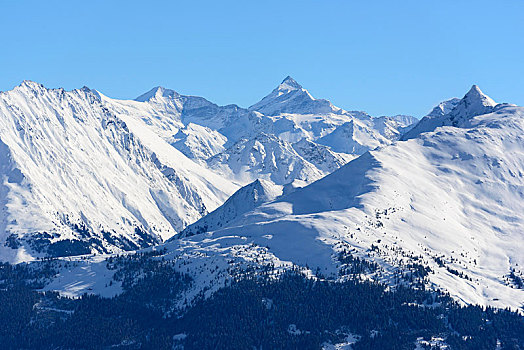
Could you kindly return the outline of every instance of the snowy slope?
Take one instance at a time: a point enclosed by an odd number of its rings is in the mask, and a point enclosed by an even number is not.
[[[522,276],[524,260],[524,148],[524,108],[505,104],[494,105],[474,88],[443,119],[461,120],[459,124],[442,126],[413,138],[368,152],[320,180],[290,193],[275,197],[260,205],[253,194],[263,183],[255,183],[241,190],[208,221],[209,232],[172,240],[161,247],[167,248],[166,259],[175,259],[179,270],[194,277],[196,281],[188,299],[205,289],[207,295],[223,285],[231,274],[249,266],[283,269],[296,265],[337,278],[341,264],[336,258],[339,252],[350,251],[352,255],[378,263],[382,268],[366,277],[394,284],[399,282],[399,274],[410,270],[410,264],[417,264],[430,269],[426,280],[429,287],[443,289],[462,302],[517,308],[524,304],[524,290],[518,288],[509,276],[512,271]],[[55,284],[55,288],[66,291],[67,285]],[[222,219],[229,222],[224,228],[218,224]],[[244,201],[250,210],[242,214]],[[479,108],[487,110],[488,114],[479,114]],[[79,294],[86,289],[75,290]]]
[[[230,146],[242,137],[253,135],[271,127],[272,120],[258,113],[249,111],[235,105],[219,106],[201,97],[182,95],[172,90],[158,87],[135,99],[138,103],[131,103],[127,101],[113,101],[119,103],[121,108],[131,109],[128,113],[138,115],[142,118],[153,128],[155,132],[168,140],[182,128],[186,128],[191,124],[204,127],[200,133],[210,132],[219,133],[226,138],[226,146]],[[185,146],[191,148],[191,143]]]
[[[315,180],[338,168],[348,160],[380,145],[388,144],[397,139],[412,119],[408,116],[374,118],[363,112],[348,112],[332,105],[329,101],[315,99],[291,77],[287,77],[275,90],[248,110],[235,105],[219,106],[201,97],[182,95],[172,90],[157,87],[132,101],[104,100],[110,110],[117,114],[124,114],[143,121],[147,127],[185,155],[203,165],[208,165],[213,169],[243,185],[253,181],[259,177],[268,178],[268,173],[279,169],[279,174],[271,174],[271,179],[277,183],[282,184],[300,181],[304,184]],[[274,153],[274,157],[259,156],[250,151],[241,156],[235,156],[239,148],[248,143],[260,143],[262,135],[271,137],[255,148],[267,148],[268,155]],[[292,150],[288,145],[308,141],[308,152],[300,154],[305,160],[296,156],[303,148]],[[346,123],[356,123],[358,132],[349,134],[341,131]],[[331,133],[330,142],[320,144],[316,141]],[[320,154],[325,155],[324,159],[318,163]]]
[[[406,128],[416,122],[416,118],[408,116],[399,116],[374,118],[363,111],[347,111],[335,106],[331,102],[321,99],[316,99],[305,89],[291,77],[287,77],[282,83],[260,101],[248,109],[259,112],[272,117],[274,121],[273,133],[279,137],[290,142],[297,142],[304,138],[314,142],[321,140],[325,141],[320,143],[332,147],[334,151],[360,155],[367,150],[382,144],[388,144],[399,138]],[[333,135],[327,137],[328,133]],[[355,132],[350,130],[355,128]]]
[[[412,128],[416,125],[418,121],[415,117],[404,115],[398,115],[390,117],[386,116],[375,118],[373,120],[373,128],[379,132],[383,136],[387,139],[391,141],[398,140],[401,136]]]
[[[128,115],[136,119],[141,119],[149,129],[190,158],[194,160],[201,161],[222,151],[236,142],[245,135],[254,135],[262,130],[270,128],[272,121],[256,112],[251,112],[235,105],[219,106],[201,97],[181,95],[175,91],[161,87],[156,87],[132,101],[111,99],[104,95],[104,101],[107,107],[116,113]]]
[[[287,119],[296,125],[304,124],[306,130],[310,131],[309,137],[313,139],[324,136],[326,131],[320,126],[309,126],[308,124],[319,124],[319,120],[327,124],[340,125],[355,118],[364,121],[370,121],[374,119],[386,119],[398,123],[399,126],[404,127],[415,123],[417,119],[411,116],[403,115],[375,118],[362,111],[347,111],[341,108],[335,106],[328,100],[314,98],[308,91],[292,78],[289,76],[269,94],[248,109],[259,112],[266,115],[271,116],[278,120],[283,117]]]
[[[330,147],[324,146],[313,142],[306,139],[302,139],[292,145],[295,151],[304,159],[315,166],[320,170],[327,174],[331,173],[355,158],[357,156],[349,154],[333,152]]]
[[[207,160],[208,167],[225,177],[233,179],[239,183],[248,183],[258,179],[270,180],[278,185],[282,185],[295,182],[301,184],[306,184],[324,177],[328,172],[323,171],[299,155],[290,143],[270,134],[261,133],[252,138],[242,139],[225,151]],[[325,168],[338,168],[342,163],[344,159],[332,157],[331,164]]]
[[[200,160],[204,160],[224,151],[227,138],[215,130],[193,123],[189,123],[188,125],[180,129],[173,137],[171,144],[191,159]]]
[[[303,185],[318,179],[346,163],[353,155],[337,155],[324,146],[311,142],[308,146],[309,150],[304,155],[319,163],[318,167],[302,157],[293,149],[290,142],[296,142],[309,137],[309,132],[302,129],[315,129],[317,120],[315,115],[297,116],[291,119],[264,115],[258,112],[246,110],[234,105],[218,106],[200,97],[181,95],[172,90],[157,87],[133,101],[122,101],[103,98],[110,110],[119,115],[125,115],[142,120],[149,129],[190,158],[229,178],[242,185],[248,184],[258,178],[270,179],[281,185],[297,181]],[[315,157],[322,153],[325,157],[322,161]],[[333,129],[333,124],[329,123],[326,128]]]
[[[373,130],[368,128],[365,124],[357,120],[352,120],[339,126],[333,131],[327,135],[317,140],[318,143],[328,146],[335,152],[350,154],[355,154],[359,155],[377,147],[383,146],[389,144],[388,140]]]
[[[329,101],[316,99],[289,77],[277,89],[277,102],[270,96],[264,99],[267,108],[280,101],[291,114],[266,115],[258,111],[241,108],[235,105],[219,106],[201,97],[182,95],[159,86],[134,100],[115,100],[87,88],[69,92],[59,89],[47,89],[38,84],[29,82],[1,95],[1,144],[5,185],[2,191],[5,210],[1,227],[3,246],[2,259],[19,261],[42,255],[71,255],[92,252],[110,252],[147,246],[164,240],[219,206],[238,188],[259,178],[270,180],[280,185],[304,186],[339,168],[357,155],[376,146],[389,143],[391,139],[374,130],[373,118],[362,112],[347,112],[335,107]],[[362,127],[359,136],[322,145],[315,141],[329,134],[338,135],[337,129],[351,122]],[[343,153],[332,150],[341,144],[354,142],[358,138],[359,148],[339,148]]]
[[[185,228],[179,235],[173,237],[171,240],[206,232],[216,230],[227,225],[231,221],[243,214],[257,207],[262,204],[272,201],[283,194],[284,187],[266,180],[258,179],[253,182],[241,188],[230,197],[223,205],[194,223]]]
[[[61,89],[47,89],[39,84],[27,81],[11,91],[0,93],[0,150],[2,161],[2,216],[0,229],[1,259],[11,261],[29,260],[36,256],[84,254],[90,252],[111,252],[142,247],[161,242],[220,205],[238,187],[194,163],[154,134],[146,135],[141,121],[118,117],[107,108],[101,95],[86,88],[68,92]]]
[[[428,115],[428,116],[433,117],[440,117],[446,115],[457,106],[456,105],[462,100],[458,98],[451,98],[451,99],[444,101],[440,103],[432,109],[432,110]]]
[[[524,167],[524,108],[507,105],[494,106],[473,89],[473,94],[467,93],[452,118],[462,117],[460,127],[446,126],[414,139],[367,153],[325,178],[275,201],[261,206],[230,223],[230,227],[213,232],[211,236],[218,241],[219,237],[240,236],[258,245],[266,246],[281,261],[288,261],[329,272],[337,267],[331,256],[338,249],[340,243],[348,244],[358,255],[365,257],[369,254],[386,268],[382,279],[388,280],[387,271],[394,271],[402,261],[418,262],[433,269],[428,278],[431,283],[450,292],[455,297],[466,302],[520,308],[524,301],[524,290],[516,289],[508,277],[512,269],[521,275],[524,262],[524,175],[521,171]],[[480,107],[492,112],[477,116]]]

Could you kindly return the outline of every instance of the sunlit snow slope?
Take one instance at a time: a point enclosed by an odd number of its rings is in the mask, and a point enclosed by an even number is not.
[[[161,257],[174,260],[177,269],[192,276],[196,280],[187,296],[188,300],[205,290],[208,295],[225,284],[226,280],[246,267],[282,269],[299,266],[312,272],[336,278],[343,278],[342,263],[338,256],[341,252],[377,263],[381,267],[362,276],[395,285],[409,282],[409,272],[421,268],[429,274],[425,278],[428,287],[445,290],[462,302],[515,308],[521,308],[524,303],[524,290],[519,289],[511,275],[523,276],[524,249],[524,108],[506,104],[496,104],[475,86],[461,99],[439,105],[441,112],[431,113],[427,119],[435,118],[429,127],[422,121],[407,140],[367,152],[331,174],[305,187],[288,192],[272,183],[256,182],[241,189],[213,213],[188,228],[183,238],[171,240],[156,249],[168,248]],[[105,296],[119,292],[100,283],[102,277],[79,271],[91,271],[90,267],[102,269],[104,265],[94,258],[93,262],[83,260],[74,277],[66,273],[46,287],[72,295],[85,292],[88,287]],[[77,288],[71,280],[81,280],[84,288]]]
[[[182,95],[172,90],[157,87],[133,101],[114,100],[104,97],[104,101],[109,109],[118,115],[124,115],[142,120],[145,126],[190,158],[240,185],[245,185],[259,178],[270,180],[279,185],[291,183],[304,185],[319,179],[366,151],[375,147],[388,144],[399,138],[404,129],[416,121],[413,117],[403,116],[374,118],[363,112],[348,112],[334,106],[327,100],[315,99],[291,77],[287,77],[279,86],[248,110],[235,105],[219,106],[201,97]],[[347,125],[353,126],[349,131]]]
[[[335,258],[340,250],[350,250],[354,255],[380,263],[383,269],[375,278],[394,284],[395,271],[405,271],[409,265],[415,263],[429,268],[428,284],[447,291],[456,298],[465,302],[519,308],[524,304],[524,290],[518,288],[510,277],[511,272],[522,277],[524,261],[524,107],[494,103],[475,86],[449,113],[434,117],[441,119],[432,130],[424,126],[425,132],[405,141],[367,153],[319,181],[254,209],[229,221],[226,228],[213,227],[211,232],[171,242],[168,246],[174,255],[197,251],[201,254],[232,257],[244,256],[245,261],[272,261],[277,267],[289,262],[336,276],[339,263]],[[252,257],[257,248],[261,251],[258,259]]]
[[[80,255],[91,252],[106,253],[140,248],[158,243],[172,236],[220,205],[240,187],[259,179],[271,181],[278,185],[304,186],[330,173],[365,151],[398,138],[402,129],[413,120],[406,118],[373,118],[362,112],[347,112],[331,105],[329,101],[315,99],[289,76],[264,101],[264,112],[241,108],[235,105],[219,106],[201,97],[182,95],[159,86],[134,100],[115,100],[87,88],[68,92],[61,89],[48,89],[39,84],[27,81],[14,89],[0,94],[0,145],[3,179],[2,202],[4,207],[0,229],[0,258],[9,261],[30,260],[38,256]],[[358,132],[346,133],[345,125],[351,122],[358,126]],[[276,109],[275,103],[291,114],[282,115],[265,109]]]
[[[27,81],[11,91],[0,93],[0,164],[1,188],[0,259],[11,261],[29,260],[37,256],[75,255],[93,252],[112,252],[139,248],[158,243],[168,238],[222,203],[237,188],[228,181],[196,164],[141,125],[142,121],[124,116],[118,116],[106,107],[101,95],[86,88],[68,92],[61,89],[48,89],[39,84]]]

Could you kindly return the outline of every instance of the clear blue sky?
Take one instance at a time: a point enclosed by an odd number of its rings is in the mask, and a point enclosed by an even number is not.
[[[48,1],[0,0],[0,90],[9,90],[25,79],[37,81],[49,87],[77,88],[86,85],[114,98],[133,98],[155,86],[161,85],[183,93],[203,96],[219,104],[235,103],[246,108],[268,93],[287,75],[291,75],[316,97],[330,99],[335,105],[348,109],[364,110],[374,115],[411,114],[420,117],[442,99],[463,95],[474,82],[496,100],[524,105],[524,0],[482,1],[455,0],[413,1],[332,1],[328,0],[274,1]]]

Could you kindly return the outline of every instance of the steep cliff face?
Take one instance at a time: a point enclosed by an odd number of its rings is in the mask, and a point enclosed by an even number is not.
[[[86,88],[69,92],[62,89],[48,89],[36,83],[26,81],[11,91],[0,94],[0,151],[2,159],[2,219],[0,236],[2,240],[2,259],[14,261],[25,260],[44,255],[75,255],[93,252],[112,252],[139,248],[158,243],[168,238],[222,203],[236,188],[227,181],[199,166],[168,145],[168,155],[149,140],[149,145],[128,127],[128,122],[111,112],[104,104],[99,94]]]

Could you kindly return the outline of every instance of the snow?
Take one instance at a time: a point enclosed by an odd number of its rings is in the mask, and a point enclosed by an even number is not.
[[[328,343],[324,343],[322,346],[322,350],[350,350],[352,349],[351,345],[352,345],[359,341],[361,337],[350,333],[346,336],[345,342],[334,344]]]
[[[181,333],[174,335],[173,338],[174,341],[181,341],[183,340],[188,336],[184,333]]]
[[[246,110],[234,105],[218,106],[200,97],[181,95],[172,90],[158,87],[132,101],[107,100],[107,105],[117,114],[124,114],[140,119],[156,134],[190,158],[241,185],[249,183],[258,178],[270,179],[280,184],[296,182],[307,184],[338,168],[357,155],[337,154],[329,149],[330,145],[318,145],[314,140],[330,132],[340,125],[356,116],[368,118],[367,124],[361,127],[369,129],[374,127],[369,116],[362,112],[353,112],[352,116],[336,114],[342,109],[331,107],[329,115],[318,115],[313,109],[305,114],[290,114],[266,115],[254,110]],[[294,80],[289,77],[276,89],[280,95],[300,91],[312,101],[317,101]],[[292,144],[305,140],[309,142],[307,154],[298,155],[293,149]],[[285,104],[291,109],[295,108],[298,101],[286,99]],[[317,159],[320,154],[327,156],[325,160]],[[239,154],[239,149],[244,149],[243,154]],[[280,174],[276,174],[275,169],[279,169]],[[312,155],[313,159],[305,158]]]
[[[85,293],[93,294],[97,294],[103,297],[113,297],[123,292],[122,288],[119,282],[112,281],[112,283],[108,283],[112,280],[115,271],[108,270],[106,267],[106,261],[107,255],[92,256],[86,261],[86,257],[76,258],[78,257],[63,258],[70,264],[67,266],[73,266],[65,269],[48,284],[42,290],[47,291],[59,290],[62,295],[73,298],[78,297]]]
[[[523,265],[524,259],[522,242],[524,229],[524,195],[523,154],[524,107],[505,106],[489,114],[473,117],[468,121],[469,127],[443,127],[414,139],[367,153],[325,178],[275,201],[258,207],[235,221],[235,227],[226,228],[213,232],[213,236],[240,234],[260,245],[258,235],[270,233],[273,237],[269,243],[270,250],[281,260],[329,271],[334,263],[329,258],[337,242],[346,242],[363,256],[380,239],[380,256],[373,259],[384,259],[383,264],[394,266],[395,259],[422,256],[423,263],[435,271],[428,277],[434,286],[444,289],[463,302],[504,307],[520,308],[524,301],[524,292],[503,282],[511,269]],[[436,256],[442,256],[448,267],[468,275],[470,279],[460,278],[435,262]]]
[[[298,154],[291,143],[285,141],[273,135],[262,133],[252,138],[241,140],[225,151],[209,159],[207,162],[208,167],[218,173],[239,183],[251,182],[260,178],[272,181],[277,184],[284,185],[298,180],[308,183],[320,179],[328,173],[321,170]],[[344,163],[340,157],[338,165],[334,159],[332,160],[336,163],[331,163],[331,167],[337,168]]]
[[[412,118],[408,116],[382,117],[375,120],[364,112],[348,112],[332,105],[329,101],[316,99],[291,77],[287,77],[274,91],[248,110],[234,105],[218,106],[200,97],[182,95],[172,90],[157,87],[132,101],[107,100],[107,106],[117,114],[125,114],[141,120],[156,134],[188,157],[241,185],[245,185],[259,178],[270,179],[279,184],[296,183],[307,184],[331,172],[363,152],[380,144],[388,144],[400,136],[400,132]],[[343,124],[355,121],[359,127],[357,138],[358,149],[350,154],[332,151],[339,144],[353,142],[352,135],[341,135],[342,139],[336,139],[331,143],[320,144],[316,141]],[[307,152],[305,147],[298,148],[293,145],[308,141]],[[278,109],[278,112],[257,108],[259,104],[271,109]]]
[[[137,136],[158,158],[162,164],[171,168],[180,176],[185,178],[188,183],[186,186],[198,188],[201,192],[202,199],[206,208],[214,209],[224,201],[237,187],[213,172],[195,163],[173,147],[152,130],[147,125],[142,119],[133,114],[120,110],[115,110],[116,115],[125,122],[133,134]],[[103,101],[109,105],[112,101],[99,93]],[[125,103],[121,100],[120,105]]]
[[[0,244],[0,259],[14,262],[25,261],[44,255],[48,245],[65,239],[82,240],[87,239],[73,226],[85,227],[89,238],[96,238],[95,243],[88,245],[88,250],[102,252],[118,252],[130,245],[136,247],[146,246],[170,237],[198,219],[209,210],[215,209],[236,190],[237,186],[193,162],[143,126],[144,122],[123,114],[117,115],[104,106],[109,99],[86,88],[68,92],[61,89],[47,89],[39,84],[27,81],[11,91],[0,94],[0,148],[2,185],[1,189],[2,217],[0,228],[0,241],[4,242],[10,237],[17,241],[13,248]],[[137,234],[136,227],[144,231],[146,236]],[[43,240],[47,242],[42,247],[34,246]]]
[[[310,333],[309,331],[305,331],[298,329],[296,325],[294,324],[289,324],[287,332],[291,335],[295,336],[299,336],[304,334],[308,334]]]
[[[357,120],[352,120],[339,126],[333,131],[327,135],[317,140],[318,143],[330,146],[333,151],[341,153],[354,154],[362,154],[371,149],[385,145],[389,143],[382,135],[374,132],[370,132],[370,129],[361,122]]]
[[[133,229],[141,226],[155,242],[167,239],[197,221],[182,234],[158,247],[168,249],[163,258],[175,260],[175,268],[196,280],[187,296],[189,300],[203,290],[209,295],[226,284],[232,273],[248,267],[275,266],[276,271],[300,265],[309,275],[318,268],[326,276],[337,277],[339,265],[335,257],[342,249],[351,249],[353,255],[379,263],[381,270],[367,277],[393,284],[392,274],[411,261],[431,268],[427,286],[444,290],[461,302],[519,309],[524,303],[524,290],[516,288],[507,277],[512,269],[521,275],[524,262],[524,172],[524,108],[495,102],[475,86],[461,99],[445,101],[413,127],[408,116],[374,118],[362,112],[347,112],[326,100],[317,100],[289,76],[270,94],[248,110],[235,106],[218,106],[200,97],[186,96],[158,87],[134,101],[115,100],[86,88],[69,92],[28,82],[0,96],[1,242],[6,242],[12,233],[24,244],[16,249],[1,244],[0,257],[11,262],[30,260],[39,255],[26,243],[49,232],[51,242],[80,237],[70,223],[86,223],[91,235],[103,241],[93,252],[111,253],[123,250],[102,234],[144,245]],[[65,269],[45,288],[76,297],[84,292],[111,295],[121,292],[118,285],[109,286],[110,272],[105,270],[104,254],[79,259],[71,270]],[[401,133],[412,127],[399,142]]]
[[[328,174],[336,170],[358,156],[352,154],[333,152],[330,146],[324,146],[305,139],[305,138],[291,145],[298,154],[300,156],[323,172]]]
[[[277,115],[285,113],[308,114],[321,114],[337,112],[340,109],[334,106],[328,100],[318,100],[312,97],[310,93],[299,84],[292,78],[288,76],[284,79],[280,85],[260,101],[249,108],[251,110],[255,110],[266,115]]]
[[[204,160],[224,151],[225,149],[224,145],[227,141],[226,137],[218,132],[209,128],[192,123],[189,123],[188,125],[178,131],[173,137],[171,144],[173,146],[179,150],[190,159]]]
[[[480,115],[492,112],[497,103],[488,96],[483,93],[477,85],[473,85],[466,95],[461,100],[455,99],[451,99],[443,102],[433,109],[428,116],[424,117],[419,123],[404,135],[401,137],[404,140],[415,137],[424,132],[433,131],[438,127],[447,125],[460,126],[467,126],[471,118]]]
[[[204,232],[213,231],[227,225],[236,218],[260,205],[274,200],[283,194],[283,186],[277,185],[267,180],[257,179],[254,182],[243,187],[236,192],[221,206],[201,219],[185,228],[178,236],[172,237],[175,239]]]
[[[444,101],[440,103],[435,107],[432,110],[428,115],[428,116],[433,117],[440,117],[449,114],[458,104],[461,100],[462,99],[456,98],[451,98],[451,99]]]
[[[434,336],[429,340],[425,340],[421,337],[417,338],[417,340],[415,343],[415,350],[421,350],[429,348],[434,349],[444,350],[450,348],[443,338]]]
[[[232,105],[219,106],[201,97],[183,95],[159,86],[134,100],[116,100],[85,87],[79,90],[48,89],[37,83],[25,81],[18,87],[0,95],[0,125],[3,186],[0,191],[3,209],[0,227],[0,241],[9,243],[0,246],[0,259],[15,262],[26,261],[45,255],[50,246],[60,242],[84,242],[76,252],[65,249],[65,254],[110,253],[156,244],[171,237],[219,206],[240,187],[259,179],[272,181],[289,189],[306,185],[339,168],[368,148],[391,141],[374,131],[372,118],[362,112],[345,112],[324,100],[316,100],[289,76],[277,89],[282,96],[296,93],[299,99],[285,99],[286,109],[302,113],[270,115]],[[351,154],[332,151],[334,146],[352,140],[334,140],[332,144],[321,145],[315,141],[356,117],[361,128],[358,138],[360,148]],[[318,115],[315,109],[318,104],[330,106],[327,114]],[[313,104],[309,106],[299,106],[302,97]]]
[[[389,144],[400,137],[401,133],[416,122],[416,118],[402,115],[387,117],[373,118],[364,112],[356,111],[346,111],[333,105],[329,101],[315,98],[291,77],[287,77],[281,84],[259,102],[248,108],[253,111],[257,111],[272,118],[274,122],[273,127],[273,133],[280,138],[289,142],[295,143],[305,139],[311,142],[330,147],[332,151],[346,154],[359,155],[378,146]]]
[[[273,262],[279,269],[296,265],[322,271],[324,275],[336,278],[338,265],[334,257],[340,249],[349,248],[355,256],[365,259],[371,259],[382,267],[382,271],[371,277],[392,284],[391,274],[410,261],[430,267],[432,271],[428,276],[428,287],[446,291],[460,302],[520,309],[524,302],[524,291],[513,286],[506,277],[513,268],[519,271],[523,265],[524,200],[524,150],[524,108],[508,105],[499,105],[488,114],[472,115],[458,126],[443,126],[414,138],[370,151],[331,174],[305,187],[276,198],[236,217],[224,227],[215,227],[209,232],[171,241],[166,246],[171,255],[186,262],[182,270],[197,278],[196,289],[206,286],[217,289],[228,277],[229,258],[241,265],[253,264],[261,266]],[[205,270],[200,259],[212,262],[219,270]]]

